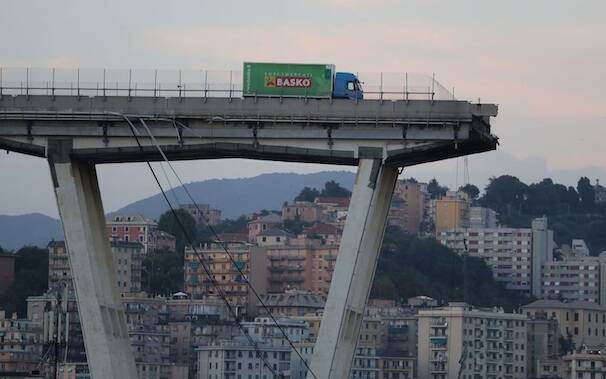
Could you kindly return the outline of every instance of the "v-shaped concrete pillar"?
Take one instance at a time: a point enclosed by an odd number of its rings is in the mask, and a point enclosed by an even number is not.
[[[118,290],[110,243],[106,235],[104,214],[94,165],[70,160],[71,140],[50,140],[46,151],[63,228],[77,299],[88,364],[93,379],[118,378],[137,379],[136,366],[129,339],[126,321]]]
[[[382,243],[388,212],[398,173],[397,168],[383,166],[381,159],[360,159],[345,226],[318,337],[310,367],[318,379],[340,379],[349,378],[365,307],[373,280],[379,251]],[[307,379],[315,379],[308,371]]]

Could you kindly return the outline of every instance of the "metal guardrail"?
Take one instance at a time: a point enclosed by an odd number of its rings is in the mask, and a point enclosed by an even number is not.
[[[0,67],[0,95],[96,96],[155,97],[196,97],[203,98],[214,97],[237,98],[242,97],[242,71],[184,70],[81,69],[25,68]],[[365,99],[398,100],[455,100],[453,93],[449,91],[432,76],[416,73],[370,73],[360,72],[356,74],[362,83]]]

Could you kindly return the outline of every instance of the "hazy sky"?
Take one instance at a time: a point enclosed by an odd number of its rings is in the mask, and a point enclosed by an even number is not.
[[[327,0],[287,1],[111,1],[95,2],[73,1],[0,1],[0,66],[64,67],[240,69],[244,60],[315,62],[335,63],[340,70],[436,73],[437,78],[448,88],[455,87],[457,97],[498,103],[501,109],[492,129],[501,139],[502,154],[490,160],[498,165],[497,173],[517,173],[530,160],[540,162],[534,175],[539,179],[551,172],[592,167],[592,172],[602,176],[606,168],[605,143],[606,111],[606,1],[388,1]],[[35,211],[51,214],[57,213],[44,160],[1,154],[0,169],[3,180],[0,214],[17,214]],[[101,166],[100,174],[106,210],[110,211],[133,200],[155,192],[148,175],[139,165]],[[262,172],[281,171],[311,172],[324,168],[320,166],[241,161],[182,162],[177,166],[187,181],[218,177],[252,176]],[[444,173],[455,177],[455,163],[451,161],[412,170]],[[472,179],[474,167],[485,165],[485,159],[471,160]]]

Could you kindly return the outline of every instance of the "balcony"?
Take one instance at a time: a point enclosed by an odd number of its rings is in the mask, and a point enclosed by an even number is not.
[[[430,343],[432,344],[432,348],[445,348],[447,347],[448,339],[446,336],[432,336],[428,339],[430,339]]]

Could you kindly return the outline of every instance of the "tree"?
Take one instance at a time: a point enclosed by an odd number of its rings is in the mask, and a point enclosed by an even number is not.
[[[591,184],[589,179],[586,177],[581,177],[578,182],[577,186],[577,190],[580,198],[580,204],[583,210],[590,212],[594,210],[595,206],[595,190]]]
[[[448,192],[448,187],[443,187],[439,185],[438,181],[434,178],[429,181],[427,188],[428,193],[429,192],[431,199],[438,199],[443,196],[446,195],[447,190]]]
[[[352,192],[342,187],[338,183],[332,180],[325,183],[325,186],[320,195],[326,197],[350,197]]]
[[[320,192],[315,188],[311,188],[306,186],[301,191],[295,198],[294,200],[297,201],[302,201],[313,202],[316,198],[316,197],[320,196]]]
[[[142,263],[142,289],[152,295],[169,295],[183,290],[183,285],[184,265],[183,254],[179,254],[173,251],[166,250],[160,250],[146,256]]]
[[[489,183],[485,189],[485,193],[480,202],[485,206],[495,210],[502,215],[516,213],[521,213],[528,191],[528,186],[522,182],[516,177],[508,175],[503,175],[497,178],[493,177],[489,179]]]
[[[42,294],[48,289],[48,250],[32,246],[27,246],[18,250],[15,254],[15,279],[12,284],[0,298],[0,308],[6,311],[8,315],[14,312],[18,313],[19,317],[26,317],[27,313],[27,297]]]
[[[465,186],[461,186],[458,191],[466,193],[472,201],[474,201],[478,198],[480,191],[477,186],[476,186],[472,184],[466,184]]]
[[[163,213],[160,217],[158,223],[158,229],[171,234],[176,237],[176,251],[179,253],[183,253],[185,246],[189,244],[188,239],[191,239],[192,243],[197,243],[196,223],[195,219],[185,210],[180,208],[175,210],[175,214],[170,210]],[[174,217],[176,213],[177,218]]]

